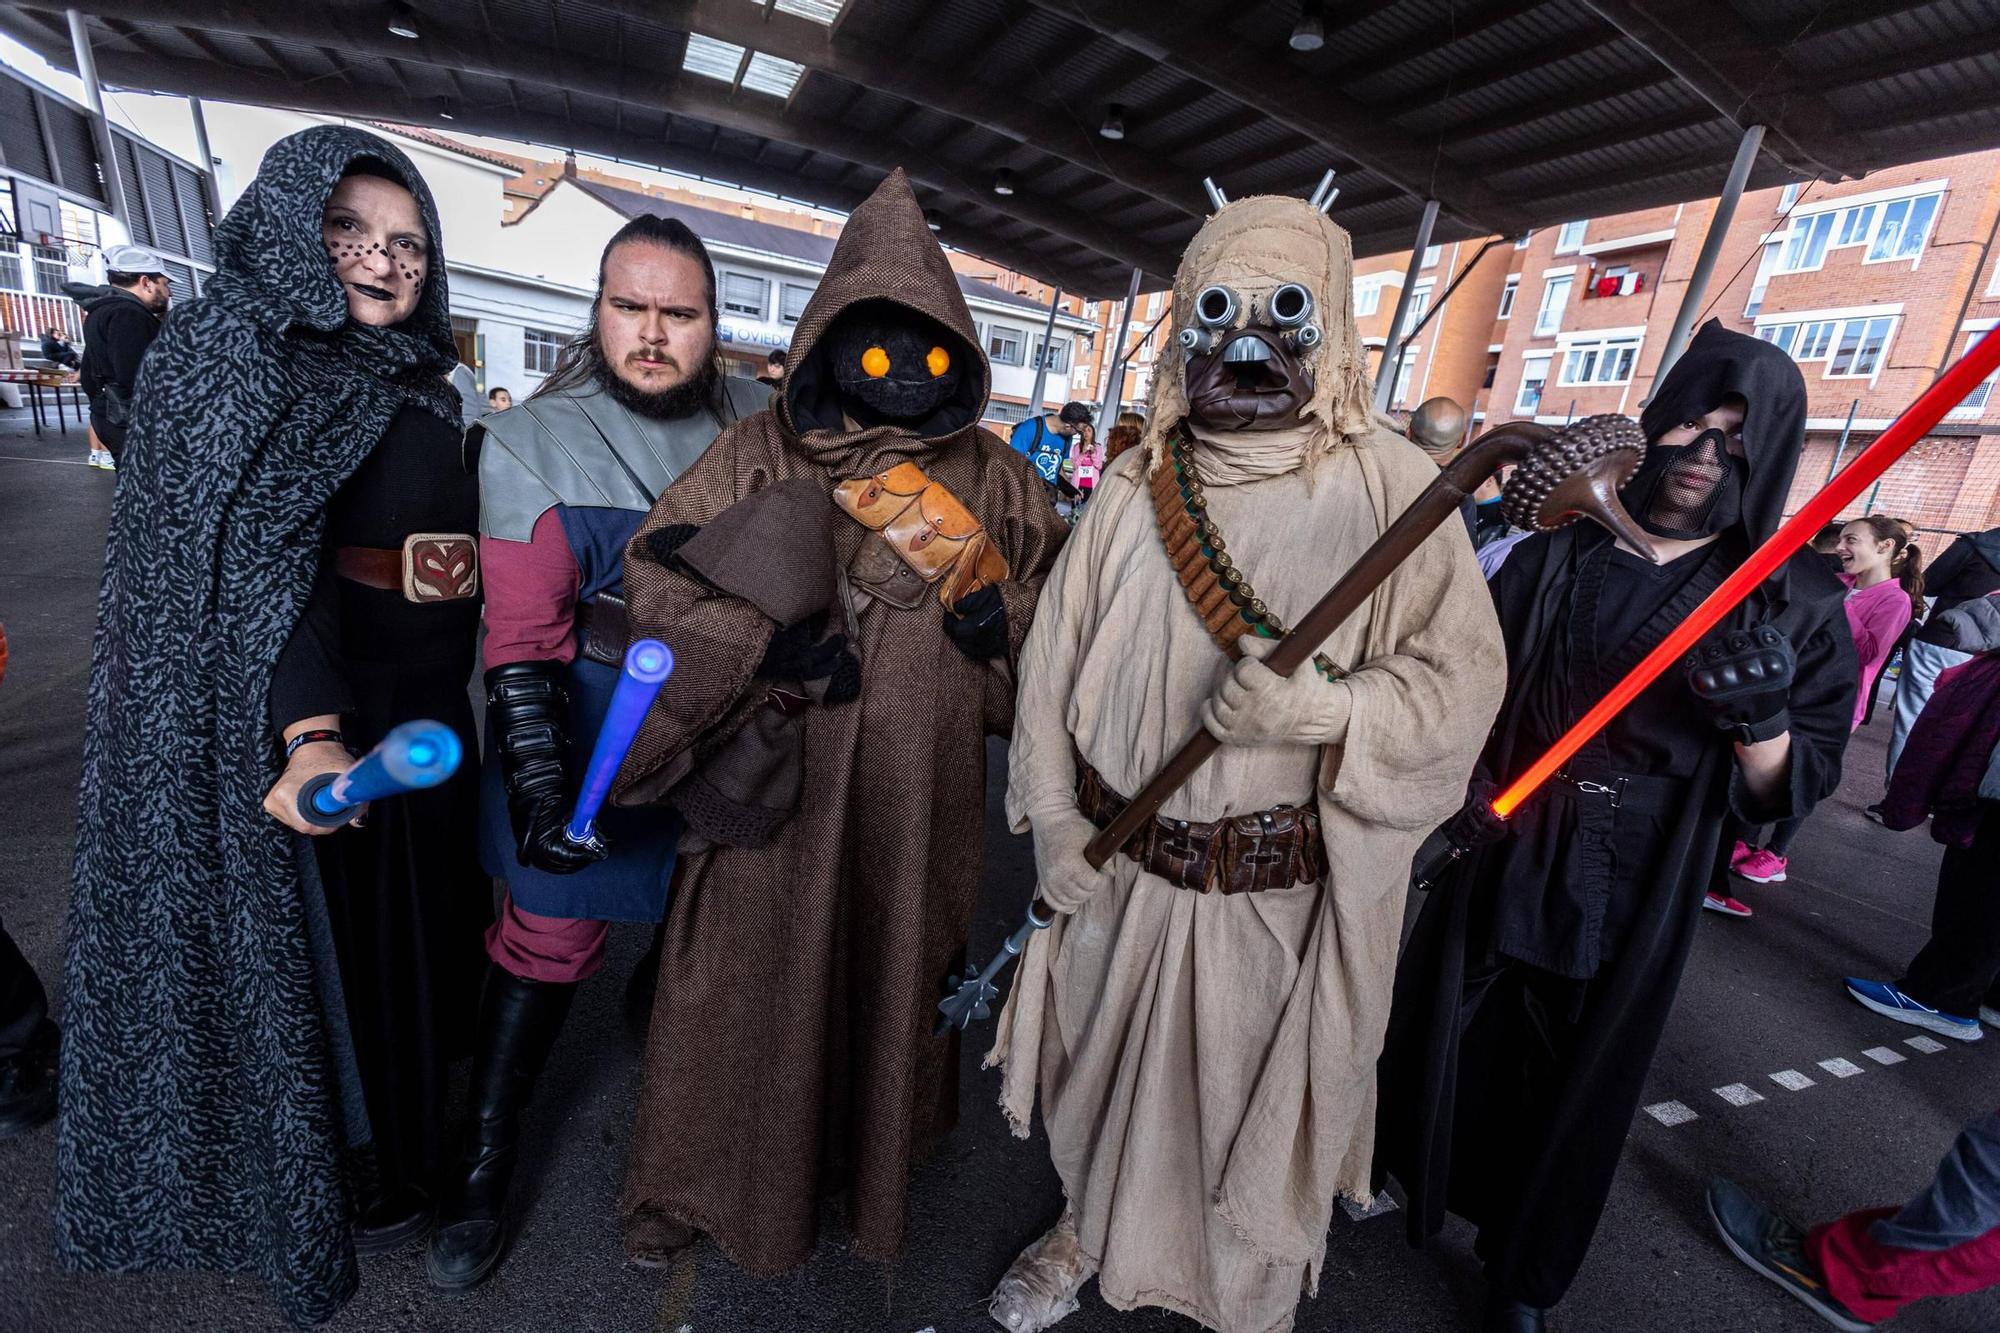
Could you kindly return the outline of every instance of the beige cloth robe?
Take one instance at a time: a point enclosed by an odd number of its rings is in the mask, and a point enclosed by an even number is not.
[[[1437,531],[1323,648],[1353,676],[1324,688],[1352,691],[1352,717],[1342,746],[1224,746],[1161,811],[1167,817],[1207,820],[1317,800],[1331,868],[1325,883],[1232,897],[1176,889],[1118,856],[1081,910],[1031,937],[987,1063],[1005,1063],[1002,1103],[1017,1134],[1026,1136],[1038,1085],[1052,1154],[1105,1299],[1117,1308],[1163,1305],[1230,1333],[1290,1329],[1301,1291],[1315,1291],[1335,1196],[1368,1199],[1376,1064],[1386,1022],[1410,865],[1422,836],[1455,810],[1504,688],[1505,663],[1494,614],[1470,547],[1455,520]],[[1113,465],[1046,583],[1023,655],[1007,808],[1015,831],[1028,830],[1034,811],[1073,802],[1073,744],[1115,790],[1134,794],[1193,731],[1198,708],[1228,665],[1187,601],[1163,552],[1146,483],[1147,453],[1133,450]],[[1292,625],[1438,473],[1416,447],[1378,424],[1316,456],[1310,469],[1207,489],[1210,513],[1260,597]]]

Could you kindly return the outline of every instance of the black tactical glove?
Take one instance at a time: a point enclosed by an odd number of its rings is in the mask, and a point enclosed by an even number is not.
[[[1493,811],[1492,802],[1498,792],[1497,786],[1489,780],[1475,777],[1469,785],[1467,804],[1443,825],[1443,832],[1454,846],[1469,851],[1494,843],[1506,836],[1509,830],[1508,822]]]
[[[520,864],[554,874],[571,874],[605,858],[608,853],[600,838],[589,845],[570,842],[564,831],[571,795],[564,765],[567,748],[562,722],[569,702],[557,678],[562,664],[541,659],[508,664],[486,671],[488,733],[499,752],[501,771]]]
[[[826,703],[843,703],[858,697],[860,684],[859,664],[844,634],[823,635],[827,616],[820,612],[795,625],[775,629],[754,674],[764,679],[802,682],[826,679],[828,684],[824,698]]]
[[[1005,656],[1009,645],[1008,626],[1004,602],[998,585],[989,584],[959,601],[944,617],[944,629],[958,649],[974,662],[983,662]]]
[[[1747,745],[1771,739],[1789,730],[1788,699],[1796,671],[1796,654],[1787,636],[1772,624],[1762,624],[1749,629],[1721,631],[1702,641],[1683,663],[1689,688],[1709,709],[1717,726]]]

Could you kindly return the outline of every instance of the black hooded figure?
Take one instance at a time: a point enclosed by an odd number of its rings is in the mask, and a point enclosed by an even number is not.
[[[479,606],[462,575],[417,567],[394,592],[383,570],[408,535],[476,531],[475,477],[461,456],[459,399],[445,377],[455,362],[436,209],[414,165],[384,139],[331,125],[280,140],[216,233],[217,272],[201,297],[176,307],[141,371],[109,537],[93,654],[68,955],[55,1240],[64,1263],[83,1272],[213,1271],[253,1273],[269,1284],[284,1315],[301,1326],[328,1320],[355,1290],[355,1215],[386,1186],[414,1183],[435,1160],[442,1062],[472,1018],[491,894],[475,858],[473,770],[426,794],[375,803],[365,827],[307,841],[260,808],[287,761],[281,731],[299,717],[340,714],[349,747],[370,747],[388,725],[428,715],[451,724],[474,754],[467,692]],[[322,233],[322,214],[338,183],[351,174],[382,176],[409,191],[422,217],[430,265],[411,315],[390,326],[354,323]]]
[[[1569,1287],[1593,1236],[1722,851],[1721,830],[1731,814],[1753,822],[1805,813],[1837,784],[1858,674],[1839,584],[1810,550],[1792,558],[1696,650],[1707,670],[1666,672],[1509,819],[1505,835],[1470,854],[1428,895],[1400,964],[1380,1075],[1376,1176],[1394,1175],[1406,1189],[1411,1243],[1436,1234],[1448,1210],[1475,1222],[1489,1285],[1488,1329],[1533,1330]],[[1806,393],[1798,367],[1777,347],[1708,323],[1693,340],[1641,417],[1647,439],[1694,437],[1650,452],[1623,496],[1631,513],[1657,537],[1716,539],[1651,565],[1584,523],[1522,541],[1491,583],[1508,655],[1509,690],[1473,780],[1476,797],[1519,775],[1778,527],[1803,441]],[[1770,654],[1796,661],[1789,685],[1741,681],[1744,664]],[[1790,747],[1777,777],[1748,782],[1745,767],[1780,752],[1787,735]],[[1704,429],[1719,407],[1741,404],[1741,431]]]

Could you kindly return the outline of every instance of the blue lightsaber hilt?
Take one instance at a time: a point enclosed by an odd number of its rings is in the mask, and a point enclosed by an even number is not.
[[[298,811],[302,818],[320,827],[337,828],[349,822],[364,803],[438,785],[454,774],[463,759],[463,747],[457,734],[443,723],[419,720],[397,726],[369,753],[340,774],[322,774],[308,781],[298,795]]]
[[[570,842],[583,846],[595,840],[595,822],[616,776],[662,686],[674,669],[674,655],[664,642],[648,638],[634,641],[627,649],[617,685],[596,740],[565,835]]]

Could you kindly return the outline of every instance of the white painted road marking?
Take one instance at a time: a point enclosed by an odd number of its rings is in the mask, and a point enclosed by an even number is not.
[[[1742,1083],[1736,1083],[1712,1089],[1716,1096],[1733,1106],[1741,1107],[1764,1100],[1763,1096]]]
[[[1767,1076],[1775,1083],[1789,1091],[1796,1092],[1816,1085],[1815,1081],[1795,1070],[1783,1070]]]
[[[1863,1054],[1877,1063],[1886,1066],[1904,1062],[1906,1057],[1888,1047],[1884,1047],[1864,1049]]]
[[[1398,1206],[1392,1197],[1385,1191],[1376,1194],[1372,1205],[1365,1209],[1352,1199],[1342,1196],[1339,1201],[1350,1220],[1357,1222],[1396,1211]]]
[[[1699,1118],[1696,1112],[1677,1100],[1670,1100],[1645,1107],[1644,1110],[1663,1125],[1673,1127]]]
[[[1917,1036],[1905,1039],[1905,1044],[1923,1054],[1934,1054],[1947,1049],[1944,1044],[1926,1036]]]
[[[1835,1058],[1818,1062],[1818,1067],[1839,1078],[1845,1078],[1864,1073],[1863,1068],[1843,1058]]]

